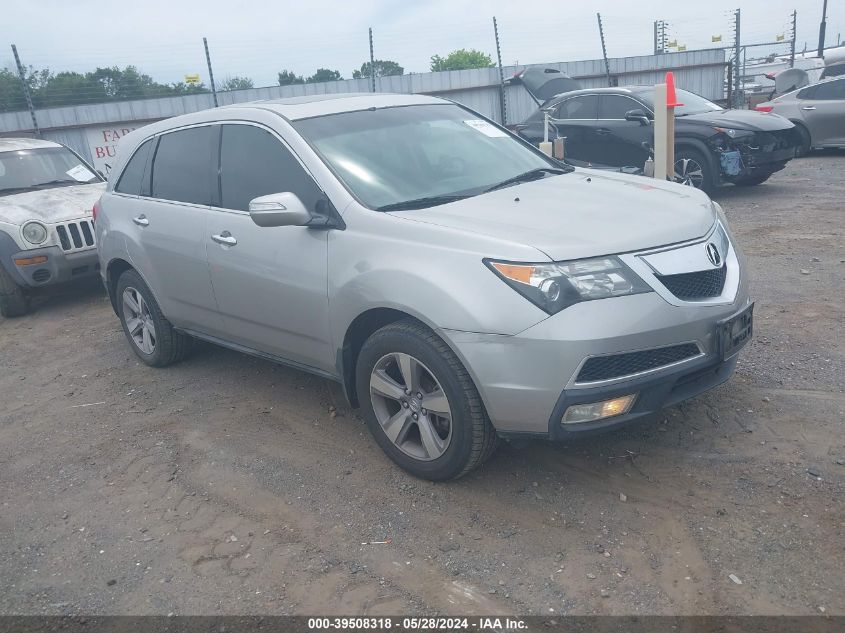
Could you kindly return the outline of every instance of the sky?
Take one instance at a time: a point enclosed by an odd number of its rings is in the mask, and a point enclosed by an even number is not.
[[[788,33],[793,9],[797,10],[797,49],[816,49],[823,0],[713,0],[690,2],[674,0],[575,2],[571,0],[476,0],[358,0],[351,2],[312,0],[293,2],[286,0],[97,0],[3,0],[0,34],[0,67],[13,66],[10,44],[16,44],[24,64],[54,70],[90,71],[99,66],[134,65],[160,82],[181,82],[186,74],[199,74],[207,84],[207,71],[201,38],[207,37],[216,81],[232,76],[249,76],[257,86],[275,85],[278,70],[286,69],[308,76],[319,67],[337,69],[346,79],[369,58],[368,28],[373,28],[375,58],[395,60],[409,72],[428,72],[431,55],[445,55],[456,48],[476,48],[495,56],[492,16],[497,16],[504,65],[595,59],[602,56],[595,12],[601,12],[609,58],[650,54],[653,49],[653,21],[666,20],[670,37],[690,49],[712,47],[711,36],[721,35],[725,44],[732,41],[733,10],[740,7],[742,43],[768,42]],[[845,36],[845,0],[829,0],[826,45],[834,45]],[[787,47],[750,50],[787,52]]]

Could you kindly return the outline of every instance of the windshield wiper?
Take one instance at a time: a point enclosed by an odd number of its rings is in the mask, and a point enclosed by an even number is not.
[[[571,172],[572,168],[568,169],[551,167],[543,167],[528,171],[502,181],[484,190],[484,193],[490,192],[505,187],[523,182],[527,182],[539,179],[543,177],[547,174],[563,174]]]
[[[33,187],[39,187],[50,186],[69,183],[78,184],[87,184],[73,179],[57,179],[40,183],[38,183]]]
[[[385,205],[376,208],[375,210],[380,211],[408,210],[426,208],[460,200],[470,197],[469,195],[461,195],[453,194],[451,195],[445,195],[424,197]]]

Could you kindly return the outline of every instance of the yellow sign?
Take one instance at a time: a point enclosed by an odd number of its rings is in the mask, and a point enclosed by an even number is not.
[[[717,35],[719,36],[713,35],[715,36],[711,36],[711,41],[714,43],[723,41],[722,40],[722,35]]]
[[[189,75],[185,75],[185,83],[190,84],[196,84],[200,83],[200,75],[198,74],[187,74]]]
[[[677,48],[678,52],[681,52],[686,51],[686,45],[679,45]]]
[[[678,45],[677,40],[673,40],[675,41],[669,41],[667,44],[668,47],[677,47]]]
[[[785,35],[781,34],[776,36],[776,41],[780,42],[785,40]]]

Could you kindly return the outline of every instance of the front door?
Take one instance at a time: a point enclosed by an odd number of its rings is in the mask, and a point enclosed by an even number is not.
[[[800,112],[810,132],[814,145],[840,145],[845,144],[845,78],[817,84],[807,99],[800,100],[799,104]]]
[[[208,262],[215,295],[224,323],[227,339],[241,345],[329,372],[335,372],[335,361],[328,324],[327,263],[327,231],[294,226],[265,228],[255,225],[248,213],[249,200],[273,193],[294,192],[310,210],[325,200],[325,195],[294,155],[275,133],[261,126],[242,123],[225,123],[221,125],[220,164],[220,208],[211,211],[206,231]]]
[[[599,97],[598,116],[595,141],[596,163],[616,167],[636,167],[642,169],[649,155],[649,149],[653,144],[653,125],[644,125],[638,121],[627,121],[624,115],[629,111],[637,109],[646,112],[646,107],[625,95],[603,94]]]

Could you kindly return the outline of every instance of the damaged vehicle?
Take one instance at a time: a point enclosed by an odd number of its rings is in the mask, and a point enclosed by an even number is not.
[[[399,466],[426,480],[453,479],[480,465],[495,449],[498,437],[562,440],[627,424],[720,385],[734,372],[739,352],[752,335],[753,313],[744,261],[720,207],[700,191],[673,183],[563,165],[478,113],[443,99],[421,95],[364,93],[315,95],[226,106],[152,123],[123,137],[113,175],[98,207],[96,222],[101,274],[129,346],[142,362],[159,368],[184,359],[195,337],[339,381],[352,405],[359,406],[377,443]]]
[[[803,142],[793,123],[780,116],[746,110],[727,110],[700,96],[684,90],[677,90],[678,101],[684,105],[675,108],[675,180],[710,193],[718,186],[727,183],[746,186],[760,184],[787,165]],[[653,121],[654,115],[653,86],[632,86],[628,87],[585,89],[572,91],[549,98],[522,124],[511,126],[512,130],[535,145],[544,139],[545,111],[550,115],[549,138],[565,137],[565,161],[574,165],[630,171],[642,170],[653,150],[654,136]]]
[[[51,141],[23,138],[0,138],[0,314],[5,317],[21,316],[29,311],[32,291],[39,288],[97,274],[98,268],[92,209],[105,188],[104,179],[77,154],[65,146]]]

